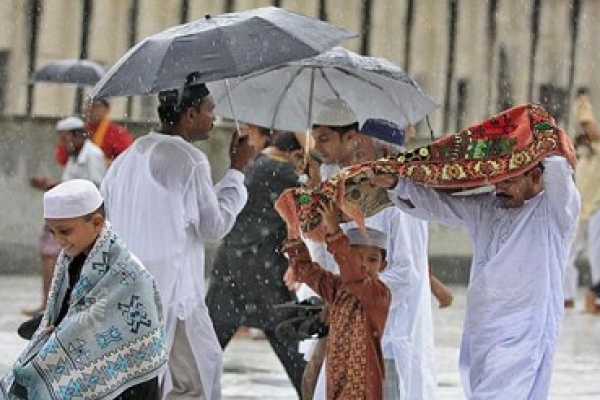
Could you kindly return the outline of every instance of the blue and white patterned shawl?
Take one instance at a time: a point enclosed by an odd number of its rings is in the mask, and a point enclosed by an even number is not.
[[[29,400],[74,399],[112,399],[130,387],[149,380],[157,376],[167,359],[162,308],[154,280],[136,257],[132,255],[123,242],[111,229],[107,223],[85,261],[79,279],[72,290],[68,312],[57,328],[49,334],[46,328],[58,317],[68,285],[68,268],[72,258],[60,252],[46,310],[39,328],[9,373],[0,380],[0,398],[15,399],[20,398],[9,391],[14,381],[26,388]]]

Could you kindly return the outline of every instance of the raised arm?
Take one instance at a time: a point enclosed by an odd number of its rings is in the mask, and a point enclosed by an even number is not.
[[[396,185],[388,189],[388,194],[392,202],[400,209],[412,215],[422,219],[436,221],[447,225],[458,226],[466,226],[475,217],[479,214],[480,206],[479,196],[454,197],[446,193],[416,184],[409,180],[398,176]]]
[[[327,302],[332,304],[340,285],[340,281],[339,277],[321,268],[319,264],[312,262],[310,255],[306,246],[302,240],[297,238],[285,240],[283,248],[288,257],[295,280],[299,282],[305,283],[314,291]]]
[[[389,287],[392,294],[392,307],[406,302],[408,297],[412,295],[412,286],[423,277],[419,275],[427,272],[427,223],[411,216],[397,209],[391,207],[381,212],[385,213],[381,219],[382,225],[381,230],[387,233],[388,237],[387,260],[387,267],[378,277]],[[373,226],[379,230],[380,226]]]
[[[553,215],[557,220],[559,227],[566,231],[578,218],[580,207],[580,197],[573,178],[573,171],[566,158],[562,156],[550,156],[543,159],[544,170],[542,177],[545,191],[547,192],[551,207],[553,211]]]

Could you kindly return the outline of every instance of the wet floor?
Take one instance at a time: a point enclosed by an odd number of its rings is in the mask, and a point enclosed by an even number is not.
[[[581,314],[581,300],[576,308],[567,312],[556,355],[550,396],[550,400],[585,399],[600,399],[600,317]],[[236,400],[251,399],[272,400],[294,399],[295,394],[282,368],[265,340],[235,339],[226,350],[223,383],[223,400]],[[440,398],[445,400],[464,399],[457,370],[459,341],[464,312],[465,288],[461,286],[451,286],[455,297],[454,304],[448,309],[434,309],[434,320],[438,379],[440,390]],[[2,276],[0,280],[0,302],[3,312],[0,316],[0,373],[6,371],[27,342],[17,337],[16,328],[24,318],[20,313],[21,309],[35,306],[39,300],[41,283],[38,277]]]

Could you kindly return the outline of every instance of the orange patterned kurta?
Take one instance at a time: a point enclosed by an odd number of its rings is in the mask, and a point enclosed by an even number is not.
[[[311,261],[307,248],[301,241],[287,241],[285,247],[290,259],[290,263],[298,279],[306,284],[327,301],[330,306],[330,322],[327,353],[327,399],[359,399],[378,400],[383,399],[383,389],[384,367],[381,345],[381,339],[390,304],[391,296],[388,288],[382,281],[369,275],[365,267],[361,265],[359,257],[351,248],[346,235],[338,234],[328,244],[328,249],[334,256],[340,268],[340,276],[332,274]]]

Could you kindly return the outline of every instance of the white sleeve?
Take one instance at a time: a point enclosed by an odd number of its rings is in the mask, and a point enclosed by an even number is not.
[[[559,227],[564,231],[570,230],[573,225],[573,221],[577,221],[580,210],[580,196],[575,184],[573,176],[573,171],[565,157],[559,156],[550,156],[545,158],[542,162],[544,169],[542,176],[545,191],[547,192],[551,207],[553,211],[552,215],[557,219]]]
[[[189,182],[184,192],[186,213],[188,220],[195,228],[198,234],[206,241],[217,241],[223,238],[232,228],[238,215],[246,203],[248,196],[244,182],[244,176],[240,171],[229,169],[219,183],[213,186],[209,162],[202,162],[194,166]]]
[[[415,283],[419,280],[418,257],[414,256],[419,249],[415,245],[417,240],[421,240],[416,224],[411,224],[409,220],[404,220],[398,212],[395,217],[389,220],[387,234],[389,235],[387,257],[387,268],[379,274],[380,279],[387,285],[390,290],[392,297],[392,307],[406,302],[408,298],[412,293],[411,289]],[[415,223],[424,224],[421,220]]]
[[[89,156],[89,162],[88,166],[89,180],[93,181],[99,187],[106,174],[106,160],[103,154],[100,156]]]
[[[453,197],[450,195],[431,188],[427,188],[402,177],[398,177],[398,182],[396,186],[388,191],[388,195],[391,201],[400,209],[414,216],[422,219],[435,221],[446,225],[457,226],[468,226],[470,222],[476,219],[480,213],[481,205],[481,196],[475,196]]]

